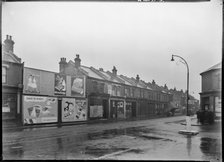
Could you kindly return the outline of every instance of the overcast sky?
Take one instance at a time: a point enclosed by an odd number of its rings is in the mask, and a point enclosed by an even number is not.
[[[201,92],[201,77],[199,74],[214,65],[220,62],[222,58],[222,9],[221,0],[212,0],[209,2],[185,3],[150,3],[128,2],[4,2],[2,5],[2,42],[8,33],[15,40],[14,53],[22,59],[26,67],[31,67],[51,71],[58,72],[60,58],[64,57],[68,60],[74,60],[76,53],[80,55],[82,65],[95,67],[111,71],[114,65],[117,69],[119,74],[134,77],[138,74],[143,81],[150,82],[154,79],[158,85],[162,85],[166,84],[170,88],[174,88],[186,90],[186,66],[176,59],[176,62],[171,62],[171,55],[173,54],[182,56],[188,63],[190,70],[190,94],[199,99],[199,92]]]

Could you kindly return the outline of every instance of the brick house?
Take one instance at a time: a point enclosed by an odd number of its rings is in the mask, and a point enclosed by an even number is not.
[[[19,120],[21,116],[21,104],[22,84],[22,76],[24,63],[22,63],[20,58],[16,55],[14,53],[14,41],[12,40],[12,36],[7,35],[3,45],[2,48],[2,119],[5,120],[19,121]]]

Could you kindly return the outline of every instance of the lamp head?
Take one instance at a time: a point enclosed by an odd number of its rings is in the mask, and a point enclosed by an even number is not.
[[[172,61],[174,61],[174,58],[172,54],[171,62]]]

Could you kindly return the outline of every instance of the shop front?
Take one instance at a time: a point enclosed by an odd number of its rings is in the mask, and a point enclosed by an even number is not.
[[[17,94],[15,93],[4,93],[6,94],[2,95],[2,118],[3,120],[8,119],[16,119],[17,103]]]
[[[89,96],[89,118],[90,120],[95,119],[108,119],[109,115],[109,102],[108,97],[110,96]]]
[[[125,104],[124,100],[120,99],[110,99],[110,118],[115,119],[124,119],[125,117],[125,109],[124,102]]]
[[[126,107],[126,118],[132,118],[136,117],[136,101],[128,100],[126,100],[126,105],[125,103]]]

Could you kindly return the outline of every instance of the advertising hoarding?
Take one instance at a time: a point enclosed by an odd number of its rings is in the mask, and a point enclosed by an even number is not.
[[[58,120],[58,102],[57,98],[51,97],[33,96],[24,96],[23,99],[23,112],[24,124],[46,123],[57,122]]]
[[[38,94],[47,95],[54,95],[54,87],[55,77],[55,73],[47,71],[45,71],[37,69],[29,68],[25,67],[24,70],[23,78],[24,80],[24,87],[23,92],[27,94],[35,94],[40,95]]]
[[[30,93],[40,93],[40,75],[30,74],[32,73],[28,74],[25,78],[25,84],[26,82],[25,87],[25,92]]]
[[[63,98],[62,101],[62,122],[80,121],[88,120],[87,119],[87,105],[86,100],[77,99],[73,98]]]
[[[85,97],[85,77],[83,76],[75,76],[74,78],[74,75],[71,79],[71,96],[78,97]]]
[[[55,79],[54,94],[57,95],[66,95],[66,76],[65,75],[55,74]]]

